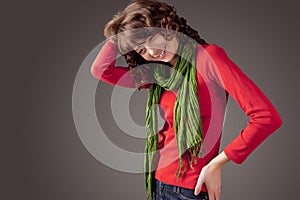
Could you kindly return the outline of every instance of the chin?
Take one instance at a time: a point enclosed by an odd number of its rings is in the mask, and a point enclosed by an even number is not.
[[[169,55],[168,53],[165,57],[165,58],[162,59],[162,61],[166,62],[170,62],[174,57],[174,55]]]

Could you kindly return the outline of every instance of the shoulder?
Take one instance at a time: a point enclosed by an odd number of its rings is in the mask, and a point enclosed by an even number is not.
[[[197,44],[197,56],[198,58],[205,55],[211,57],[209,58],[217,59],[224,58],[226,57],[226,53],[224,49],[218,45],[216,44]]]
[[[217,82],[221,85],[222,81],[220,77],[221,77],[221,73],[226,71],[226,72],[230,71],[231,65],[231,63],[224,49],[218,45],[214,44],[197,44],[196,63],[196,67],[197,69],[203,77],[203,78],[207,80],[211,80],[215,82]]]

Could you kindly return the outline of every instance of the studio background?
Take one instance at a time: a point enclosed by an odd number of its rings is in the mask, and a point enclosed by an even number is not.
[[[59,1],[27,0],[29,1],[5,1],[1,7],[1,30],[2,62],[1,82],[2,90],[1,99],[2,105],[1,174],[0,198],[8,200],[53,200],[146,199],[143,174],[133,174],[121,172],[105,166],[91,155],[82,143],[75,128],[72,112],[72,93],[74,81],[78,70],[85,57],[104,39],[103,28],[113,15],[124,8],[129,2],[128,0],[116,1],[73,0]],[[266,0],[240,1],[235,0],[223,1],[210,0],[172,1],[167,1],[176,7],[179,14],[186,18],[191,26],[196,29],[207,42],[216,44],[224,48],[231,59],[261,88],[278,110],[283,120],[283,126],[258,147],[242,165],[227,163],[223,169],[222,199],[242,200],[259,199],[298,199],[298,193],[300,136],[298,128],[299,98],[299,47],[300,43],[299,12],[299,2],[295,0],[279,0],[275,2]],[[125,136],[115,124],[109,111],[110,101],[109,91],[114,87],[99,81],[96,97],[98,114],[106,128],[109,138],[116,144],[125,149],[132,150],[143,150],[144,141]],[[230,98],[226,116],[221,149],[233,139],[246,124],[246,118],[234,101]],[[135,92],[129,107],[132,117],[138,125],[143,123],[145,92]]]

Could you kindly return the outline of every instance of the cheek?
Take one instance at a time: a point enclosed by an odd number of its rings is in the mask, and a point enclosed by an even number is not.
[[[178,49],[178,42],[176,38],[174,38],[174,39],[168,42],[167,45],[169,52],[173,54],[176,54]]]
[[[162,45],[162,44],[166,44],[167,42],[167,41],[162,35],[158,34],[154,37],[153,36],[151,43],[157,47],[163,48]]]
[[[151,61],[151,57],[149,55],[145,54],[143,55],[141,55],[145,60],[150,61]]]
[[[169,43],[168,45],[168,49],[166,50],[168,50],[170,54],[172,54],[176,53],[176,49],[177,51],[176,46],[174,43]]]

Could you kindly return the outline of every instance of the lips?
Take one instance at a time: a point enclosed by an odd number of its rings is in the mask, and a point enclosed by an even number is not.
[[[166,46],[164,46],[164,48],[158,57],[160,58],[160,59],[164,57],[166,53]]]

